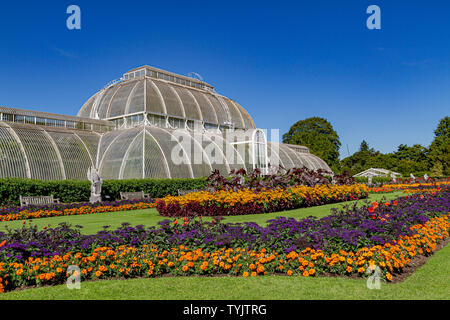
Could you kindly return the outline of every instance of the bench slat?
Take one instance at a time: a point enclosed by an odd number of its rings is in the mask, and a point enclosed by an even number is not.
[[[41,205],[59,203],[59,199],[54,199],[53,195],[49,195],[51,196],[20,196],[20,203],[21,207],[31,205]]]
[[[138,192],[120,192],[121,201],[122,200],[137,200],[150,199],[151,197],[151,195],[150,194],[146,194],[142,191]]]

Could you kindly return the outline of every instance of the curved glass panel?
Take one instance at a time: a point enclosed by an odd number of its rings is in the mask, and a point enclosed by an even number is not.
[[[83,142],[85,146],[89,152],[93,161],[95,165],[97,161],[97,153],[98,147],[100,140],[100,135],[98,135],[94,133],[90,134],[82,132],[76,132],[76,134]]]
[[[273,166],[273,168],[278,169],[279,165],[285,168],[286,166],[280,158],[278,147],[278,145],[274,145],[268,141],[267,146],[268,157],[268,161],[269,171]]]
[[[185,88],[176,86],[172,86],[175,90],[179,96],[182,101],[186,116],[188,118],[198,120],[196,119],[201,119],[197,105],[194,99],[188,92]]]
[[[122,171],[119,175],[121,179],[132,179],[143,178],[144,171],[143,170],[143,136],[144,132],[139,133],[133,141],[133,143],[129,145],[129,147],[124,157],[124,161],[122,165],[123,166]]]
[[[173,134],[182,141],[184,149],[186,152],[190,162],[194,177],[205,177],[209,175],[212,171],[211,162],[208,156],[204,151],[203,147],[188,131],[184,130],[176,130]]]
[[[227,103],[230,114],[233,122],[235,126],[235,128],[243,129],[245,128],[245,124],[242,118],[241,114],[236,106],[228,99],[224,97],[223,96],[223,100]]]
[[[306,153],[301,153],[297,152],[291,148],[283,144],[283,147],[289,155],[293,161],[295,165],[296,168],[300,168],[305,167],[310,169],[314,168],[313,167],[311,163],[308,159],[309,158],[305,157]]]
[[[203,118],[204,123],[211,123],[218,124],[217,116],[216,115],[215,111],[211,105],[206,98],[204,94],[198,91],[194,90],[189,90],[190,92],[194,97],[200,107]]]
[[[154,83],[158,88],[164,100],[165,105],[167,110],[167,114],[173,116],[177,117],[184,118],[182,107],[176,95],[175,94],[167,84],[163,83],[164,82],[155,81]]]
[[[150,134],[154,137],[161,149],[162,149],[170,171],[171,178],[180,178],[193,177],[192,170],[188,156],[187,152],[180,148],[180,144],[175,139],[168,131],[160,128],[154,127],[148,127],[147,129]]]
[[[104,155],[106,150],[110,147],[111,144],[121,133],[125,132],[122,130],[115,130],[117,131],[112,131],[102,135],[102,136],[99,142],[98,152],[97,157],[97,161],[101,161]]]
[[[293,163],[293,168],[301,168],[304,166],[305,166],[310,169],[314,169],[311,164],[311,163],[306,164],[297,156],[296,152],[289,148],[288,146],[281,144],[281,146],[282,150],[286,152]]]
[[[166,112],[160,96],[153,82],[149,80],[146,80],[146,95],[145,93],[146,99],[145,103],[146,107],[146,111],[150,113],[165,114],[166,114]]]
[[[217,116],[218,122],[221,125],[227,122],[228,122],[228,116],[227,112],[216,97],[210,94],[206,94],[207,97],[213,106],[213,107],[215,110]]]
[[[122,163],[124,159],[126,153],[131,143],[133,143],[136,137],[142,129],[140,128],[135,128],[121,131],[119,136],[111,142],[110,146],[106,150],[103,156],[103,159],[100,165],[100,175],[105,179],[118,179]]]
[[[244,108],[234,101],[233,102],[239,110],[241,114],[245,124],[245,126],[247,129],[250,128],[255,128],[254,122],[250,116]]]
[[[131,93],[131,96],[129,97],[127,109],[127,113],[134,113],[144,111],[146,111],[144,97],[145,99],[144,81],[139,81],[136,85]]]
[[[19,141],[17,141],[9,130],[9,128],[0,126],[0,178],[6,178],[10,177],[21,178],[27,178],[27,171],[25,155],[22,150]]]
[[[78,114],[79,117],[86,117],[86,118],[90,117],[90,115],[93,105],[98,94],[98,93],[93,96],[85,103],[81,109]]]
[[[145,137],[144,154],[144,172],[146,178],[153,178],[157,179],[170,178],[170,174],[169,172],[168,165],[165,159],[161,149],[158,145],[157,141],[146,131]]]
[[[99,116],[100,120],[106,118],[109,106],[112,98],[115,93],[120,87],[121,86],[114,86],[106,89],[98,104],[98,108],[97,112]]]
[[[26,153],[29,162],[32,179],[51,180],[58,180],[63,179],[62,168],[59,162],[58,156],[51,142],[43,131],[24,128],[13,127],[12,128],[19,137]]]
[[[279,150],[279,157],[283,164],[283,167],[286,169],[290,169],[294,167],[295,167],[295,165],[293,161],[288,154],[287,154],[282,146],[282,144],[278,144]]]
[[[84,146],[82,142],[74,135],[70,133],[54,132],[48,131],[47,133],[51,136],[56,145],[59,150],[63,162],[65,173],[66,179],[75,179],[79,180],[86,179],[87,175],[87,169],[92,165],[90,157],[88,151]]]
[[[107,118],[112,117],[114,117],[122,115],[125,113],[125,109],[130,94],[136,84],[136,81],[130,81],[132,82],[127,82],[120,86],[120,87],[112,99],[106,116]]]

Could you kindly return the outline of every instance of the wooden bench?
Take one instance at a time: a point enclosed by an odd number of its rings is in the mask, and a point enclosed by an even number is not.
[[[183,196],[187,194],[192,193],[200,192],[200,190],[199,189],[185,190],[180,190],[179,188],[178,192],[178,196]]]
[[[120,196],[121,200],[151,200],[151,194],[146,194],[142,191],[138,192],[120,192]]]
[[[59,199],[54,199],[53,195],[47,196],[24,196],[20,195],[20,206],[22,207],[32,205],[41,205],[56,204],[60,204]]]

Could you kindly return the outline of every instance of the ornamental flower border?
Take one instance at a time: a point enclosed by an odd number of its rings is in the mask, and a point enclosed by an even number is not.
[[[405,193],[413,193],[422,192],[433,193],[437,193],[450,186],[450,181],[441,181],[429,183],[416,183],[406,184],[402,183],[396,184],[386,184],[380,187],[369,187],[369,193],[388,193],[398,191],[402,191]]]
[[[361,212],[359,217],[365,213],[369,220],[374,222],[393,219],[397,215],[402,221],[410,222],[409,232],[400,231],[398,238],[380,245],[365,246],[356,250],[344,250],[340,247],[327,251],[310,247],[300,250],[273,250],[269,248],[218,247],[214,249],[204,249],[193,246],[189,248],[183,245],[164,247],[151,244],[132,245],[137,241],[136,235],[142,233],[143,229],[137,227],[130,243],[126,245],[110,246],[97,246],[80,252],[74,250],[50,256],[29,256],[21,260],[3,260],[0,264],[0,292],[12,290],[24,286],[56,285],[64,283],[69,276],[67,269],[71,264],[80,267],[80,276],[83,281],[101,279],[122,278],[191,275],[229,275],[246,277],[273,274],[297,275],[306,277],[322,275],[360,276],[364,277],[377,266],[385,280],[392,281],[394,276],[401,273],[405,267],[409,265],[416,256],[429,256],[437,249],[437,245],[448,238],[450,229],[449,192],[436,196],[425,194],[406,196],[390,202],[381,203],[373,202],[371,206],[357,209]],[[169,226],[165,224],[161,230],[169,228],[176,233],[183,227],[177,225]],[[8,244],[5,240],[0,243],[0,251],[15,244]],[[413,211],[407,213],[402,203],[409,204]],[[102,239],[107,235],[105,230],[97,235]],[[429,213],[422,212],[424,208],[431,208]],[[355,214],[349,211],[347,215],[350,219]],[[135,229],[124,225],[124,230]]]
[[[134,210],[146,209],[155,207],[156,203],[154,202],[139,200],[124,200],[120,201],[104,202],[94,204],[86,203],[59,204],[44,206],[28,206],[23,208],[17,207],[0,207],[0,222],[7,221],[22,220],[61,216],[77,215],[112,212]]]
[[[448,215],[433,218],[424,224],[414,225],[411,229],[415,231],[414,235],[401,237],[393,244],[379,245],[353,252],[340,251],[329,255],[320,250],[308,248],[298,253],[294,251],[287,254],[268,251],[264,249],[256,251],[239,248],[233,249],[222,248],[212,252],[203,252],[202,249],[190,250],[183,246],[169,250],[160,250],[156,247],[145,245],[140,248],[122,246],[116,249],[105,247],[97,248],[87,255],[70,252],[64,255],[50,258],[30,258],[24,263],[0,263],[0,292],[8,291],[23,286],[55,285],[64,283],[70,275],[66,273],[68,265],[76,265],[81,269],[81,281],[113,278],[154,277],[167,274],[174,275],[230,275],[247,277],[274,274],[299,275],[307,277],[330,273],[349,276],[355,274],[362,276],[369,270],[379,267],[384,278],[388,281],[393,280],[393,274],[401,273],[403,268],[408,265],[415,256],[420,255],[428,256],[435,250],[438,243],[449,237],[450,221]]]
[[[266,213],[289,210],[303,207],[307,207],[367,198],[368,194],[368,187],[364,184],[356,184],[352,185],[317,185],[313,187],[301,186],[297,186],[283,189],[279,188],[258,191],[247,189],[233,191],[231,190],[221,190],[211,193],[204,191],[194,193],[190,193],[184,196],[167,196],[156,201],[156,208],[160,215],[170,217],[220,216],[229,216]]]

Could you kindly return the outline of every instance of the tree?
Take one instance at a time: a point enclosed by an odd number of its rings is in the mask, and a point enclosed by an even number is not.
[[[369,147],[366,141],[362,141],[360,148],[361,149],[352,155],[341,160],[342,170],[347,170],[353,175],[370,168],[383,168],[392,171],[401,173],[403,175],[407,176],[411,173],[418,175],[422,175],[428,171],[429,167],[427,159],[428,149],[422,146],[417,144],[411,147],[403,144],[399,145],[397,152],[384,154]]]
[[[323,159],[331,168],[335,172],[339,171],[340,166],[339,163],[339,149],[341,145],[338,135],[331,125],[326,119],[318,117],[312,117],[304,120],[300,120],[292,126],[288,132],[283,135],[283,143],[307,146],[309,148],[311,153]]]
[[[360,145],[360,147],[359,151],[369,151],[369,147],[368,143],[364,140],[363,140]]]
[[[435,132],[435,137],[429,148],[430,152],[428,157],[430,162],[430,166],[431,166],[434,173],[442,172],[446,176],[450,176],[450,117],[448,116],[441,119]]]

